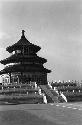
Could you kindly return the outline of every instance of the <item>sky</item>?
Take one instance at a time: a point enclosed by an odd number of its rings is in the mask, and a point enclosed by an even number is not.
[[[0,0],[0,60],[9,57],[9,53],[7,52],[6,51],[6,47],[13,44],[18,41],[21,37],[21,30],[25,30],[25,35],[28,40],[34,44],[35,44],[41,47],[41,49],[38,53],[38,55],[42,57],[47,59],[47,63],[44,64],[45,67],[52,70],[52,72],[48,74],[48,79],[49,81],[60,80],[82,80],[82,35],[81,37],[82,31],[82,0],[19,0]],[[4,68],[4,66],[0,64],[0,70]]]

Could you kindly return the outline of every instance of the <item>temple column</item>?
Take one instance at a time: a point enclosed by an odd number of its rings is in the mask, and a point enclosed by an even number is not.
[[[17,76],[17,82],[19,85],[19,76]]]
[[[9,82],[11,85],[11,73],[9,73]]]

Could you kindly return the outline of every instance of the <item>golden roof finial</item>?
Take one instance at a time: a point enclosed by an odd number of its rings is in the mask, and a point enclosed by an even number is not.
[[[22,36],[25,36],[24,33],[26,31],[22,30]]]

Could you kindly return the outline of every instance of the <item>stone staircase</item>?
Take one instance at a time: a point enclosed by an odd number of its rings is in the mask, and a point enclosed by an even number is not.
[[[56,92],[54,90],[54,95],[52,91],[53,91],[48,85],[39,85],[39,87],[40,87],[42,92],[45,93],[47,100],[48,103],[51,103],[58,102],[58,96]]]

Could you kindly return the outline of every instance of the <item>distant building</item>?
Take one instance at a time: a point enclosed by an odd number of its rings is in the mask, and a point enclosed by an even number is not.
[[[5,65],[5,68],[4,69],[0,71],[0,75],[4,75],[3,76],[7,74],[7,77],[3,78],[3,83],[7,82],[8,83],[13,83],[11,84],[18,83],[16,84],[24,83],[32,81],[33,82],[37,82],[39,84],[47,84],[47,73],[49,73],[52,71],[50,70],[49,70],[45,68],[44,68],[43,64],[47,62],[47,60],[41,57],[37,56],[37,52],[41,49],[40,47],[29,42],[26,38],[24,34],[24,32],[26,31],[22,30],[22,35],[20,40],[16,43],[11,46],[7,47],[6,50],[7,51],[11,54],[11,56],[5,59],[0,61],[0,63]]]
[[[10,79],[8,74],[4,74],[3,76],[2,74],[2,86],[3,84],[6,85],[10,84]]]

